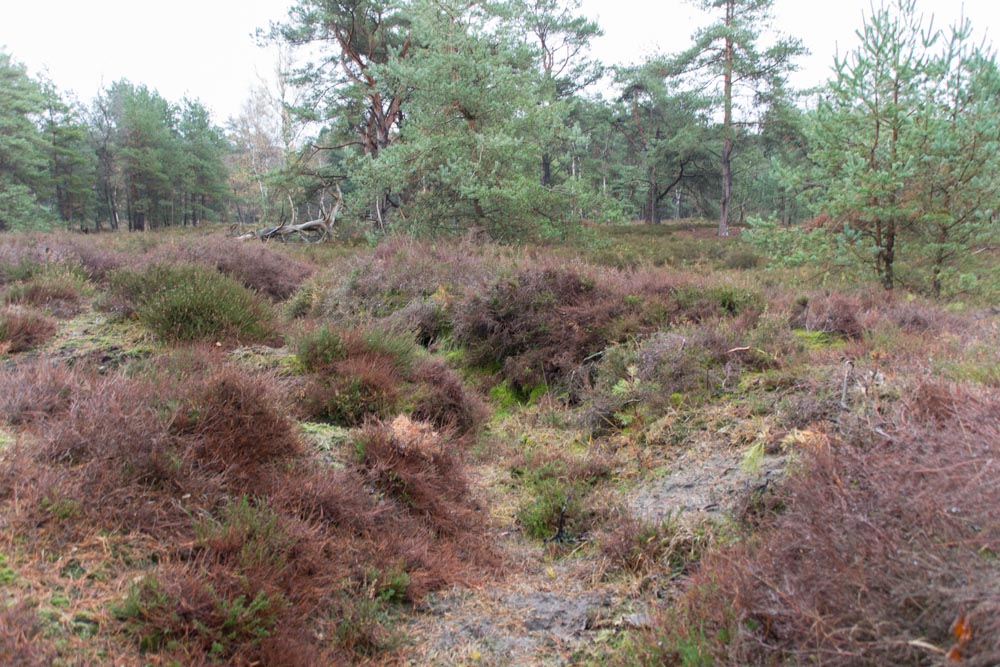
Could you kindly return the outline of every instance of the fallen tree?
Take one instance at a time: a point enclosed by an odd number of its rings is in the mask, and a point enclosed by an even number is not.
[[[285,221],[278,225],[241,233],[235,224],[231,229],[237,240],[246,240],[255,239],[264,240],[278,239],[282,241],[295,240],[300,240],[308,242],[320,242],[328,238],[332,230],[343,201],[342,194],[338,184],[336,191],[335,204],[329,209],[321,206],[320,217],[300,223],[295,222],[294,206],[292,209],[292,217],[290,221]]]

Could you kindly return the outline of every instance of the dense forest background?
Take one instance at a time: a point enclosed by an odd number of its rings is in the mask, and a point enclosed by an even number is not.
[[[965,23],[937,31],[921,18],[914,0],[894,0],[874,9],[859,28],[857,46],[836,59],[831,80],[815,91],[791,90],[786,80],[805,48],[795,37],[772,36],[770,0],[697,0],[715,21],[692,36],[688,48],[628,67],[607,67],[588,56],[588,43],[601,32],[573,0],[518,0],[472,3],[450,0],[298,0],[285,20],[260,31],[260,39],[283,46],[277,86],[251,91],[241,113],[218,126],[199,100],[169,101],[145,84],[117,80],[87,102],[73,99],[17,62],[16,55],[0,52],[0,230],[51,228],[140,230],[221,220],[251,227],[316,216],[342,197],[338,230],[377,236],[398,230],[418,234],[459,234],[474,230],[501,241],[563,237],[586,230],[584,224],[700,218],[715,220],[722,236],[735,224],[763,256],[786,265],[832,262],[862,267],[887,290],[899,285],[936,296],[974,290],[982,278],[965,259],[997,244],[996,221],[1000,192],[1000,81],[994,50]]]

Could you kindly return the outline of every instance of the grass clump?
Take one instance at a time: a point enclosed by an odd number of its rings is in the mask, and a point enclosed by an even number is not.
[[[513,460],[511,475],[525,493],[525,498],[516,514],[516,520],[526,534],[535,539],[551,542],[575,541],[587,535],[599,520],[600,511],[591,503],[591,493],[598,482],[607,477],[610,471],[608,465],[598,458],[590,456],[574,457],[531,447]]]
[[[670,516],[657,523],[643,521],[631,516],[618,517],[610,530],[604,531],[599,535],[598,544],[601,554],[613,568],[637,575],[665,571],[672,578],[688,574],[717,541],[719,527],[707,520],[697,521],[682,521],[678,516]]]
[[[232,279],[213,270],[193,265],[182,266],[153,265],[141,270],[124,270],[112,274],[110,287],[111,299],[109,304],[112,309],[128,314],[132,313],[161,340],[176,342],[205,341],[225,341],[243,343],[275,341],[276,327],[272,309],[255,294]]]

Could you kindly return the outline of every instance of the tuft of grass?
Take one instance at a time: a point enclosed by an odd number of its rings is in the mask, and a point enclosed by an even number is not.
[[[588,501],[594,486],[610,472],[607,464],[596,458],[571,457],[552,452],[544,452],[535,447],[531,447],[514,460],[511,469],[512,478],[524,489],[525,498],[516,514],[517,521],[527,535],[535,539],[555,542],[574,541],[583,537],[595,526],[597,513]]]

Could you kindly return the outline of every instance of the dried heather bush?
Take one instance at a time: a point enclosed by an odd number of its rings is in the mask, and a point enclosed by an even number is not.
[[[414,419],[432,424],[439,429],[452,430],[461,435],[475,433],[484,424],[488,416],[488,408],[479,396],[466,388],[458,374],[441,361],[429,360],[419,365],[414,374],[414,381],[417,385],[416,396],[411,414]]]
[[[863,308],[859,299],[839,294],[812,297],[801,297],[796,301],[790,319],[791,327],[820,332],[848,339],[860,339],[865,331],[860,321]]]
[[[410,512],[427,518],[438,535],[454,536],[472,530],[478,520],[470,497],[463,467],[453,444],[428,424],[411,420],[403,415],[389,423],[368,425],[359,438],[360,463],[366,477],[375,487],[398,502]]]
[[[748,317],[752,320],[762,312],[764,304],[763,298],[758,292],[726,285],[689,285],[678,288],[674,294],[682,318],[696,323],[726,317],[741,316]]]
[[[3,294],[7,303],[29,305],[61,318],[71,317],[80,312],[85,279],[80,275],[80,268],[72,266],[50,264],[27,279],[9,286]]]
[[[32,309],[20,307],[7,307],[0,310],[0,352],[16,353],[30,350],[49,340],[56,333],[56,325],[51,319]]]
[[[399,335],[410,335],[422,346],[426,348],[431,346],[450,331],[450,320],[442,301],[431,298],[416,298],[399,310],[394,312],[380,321],[380,325]]]
[[[308,416],[344,426],[356,426],[371,418],[386,418],[395,412],[400,402],[402,379],[398,373],[392,360],[380,355],[364,355],[348,358],[336,363],[328,374],[314,376],[303,392],[302,406]]]
[[[235,242],[231,239],[214,236],[199,237],[197,242],[185,242],[174,245],[166,245],[156,249],[149,258],[152,263],[186,263],[204,266],[231,277],[246,287],[277,300],[288,299],[313,272],[311,267],[265,244]]]
[[[183,410],[172,425],[172,431],[194,439],[196,457],[221,471],[234,470],[242,475],[257,474],[259,467],[277,460],[290,458],[300,453],[301,447],[285,402],[273,388],[270,377],[224,367],[186,391],[183,400]]]
[[[165,502],[150,502],[151,497],[162,493],[164,501],[188,493],[199,500],[215,501],[221,491],[222,479],[197,473],[191,468],[190,445],[171,432],[169,425],[178,402],[171,400],[171,387],[147,381],[135,381],[119,376],[99,377],[85,389],[75,392],[65,416],[47,421],[38,437],[40,461],[48,465],[73,471],[73,485],[65,492],[75,496],[82,512],[98,525],[146,530],[154,534],[186,520],[183,507]]]
[[[5,603],[0,606],[0,662],[11,667],[41,667],[54,664],[57,654],[55,647],[45,637],[35,609],[29,603],[21,601],[9,606]]]
[[[260,582],[251,582],[220,566],[190,565],[167,565],[133,585],[123,602],[114,609],[115,616],[123,623],[127,632],[136,637],[141,650],[152,653],[170,647],[194,658],[205,656],[238,664],[253,664],[263,639],[277,632],[280,617],[288,603],[279,592],[260,587]]]
[[[382,241],[372,254],[357,257],[333,278],[320,299],[320,309],[325,317],[337,321],[355,322],[360,314],[372,317],[385,317],[418,299],[435,296],[447,307],[450,302],[466,294],[482,290],[499,272],[514,263],[509,249],[469,238],[458,241],[421,241],[402,236],[395,236]]]
[[[561,381],[588,356],[602,349],[606,342],[604,329],[622,307],[621,302],[603,291],[596,292],[593,283],[570,271],[543,270],[523,272],[511,280],[496,284],[487,292],[470,297],[457,306],[454,318],[454,337],[465,348],[468,361],[477,366],[502,369],[503,377],[516,388],[527,393],[540,384]]]
[[[660,559],[665,550],[665,542],[659,526],[647,524],[629,515],[618,517],[611,529],[598,535],[598,543],[602,556],[608,560],[612,567],[634,574],[638,574],[654,570],[659,564]]]
[[[11,369],[0,369],[0,419],[16,426],[44,420],[64,412],[68,409],[73,392],[80,387],[83,380],[80,376],[80,372],[72,370],[61,364],[44,361],[35,361],[22,364]]]
[[[656,638],[663,646],[680,646],[701,636],[701,652],[718,664],[766,664],[790,661],[818,661],[832,665],[883,664],[929,664],[937,658],[926,651],[926,644],[960,651],[965,665],[991,665],[1000,662],[1000,567],[991,555],[1000,535],[994,509],[1000,505],[1000,404],[995,397],[963,387],[925,387],[916,398],[932,403],[927,411],[914,410],[912,404],[886,425],[890,438],[877,443],[832,441],[830,446],[810,449],[800,473],[789,478],[784,491],[785,509],[757,539],[707,558],[682,601],[681,614],[667,621],[667,633]],[[960,619],[973,630],[972,639],[959,645],[949,629]],[[714,640],[728,632],[729,643]]]
[[[273,484],[272,494],[276,503],[302,519],[316,524],[359,534],[369,531],[389,509],[386,505],[380,505],[367,486],[361,474],[353,468],[347,468],[331,470],[328,466],[312,465],[302,462],[288,473],[296,480],[294,484]]]

